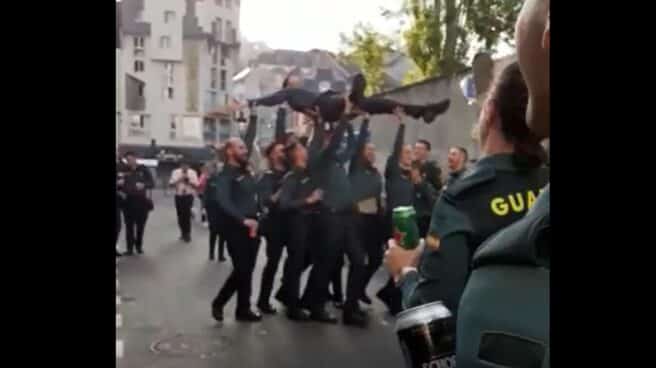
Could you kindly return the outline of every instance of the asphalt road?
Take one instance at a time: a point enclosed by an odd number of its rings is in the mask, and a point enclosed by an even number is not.
[[[118,262],[117,320],[117,368],[127,368],[266,367],[299,367],[333,368],[360,367],[399,368],[405,366],[393,329],[393,320],[385,313],[383,305],[377,300],[368,309],[370,324],[366,330],[343,325],[326,325],[315,323],[293,323],[282,315],[266,316],[262,322],[251,324],[236,322],[234,318],[235,298],[224,308],[225,322],[217,324],[210,316],[210,302],[232,269],[231,261],[220,263],[208,261],[207,230],[194,221],[192,233],[193,241],[189,244],[178,241],[179,234],[172,197],[165,197],[159,192],[154,194],[155,208],[148,221],[144,242],[144,255],[121,258]],[[262,269],[266,261],[263,242],[261,246],[254,277],[252,302],[258,296]],[[368,288],[371,296],[382,286],[387,276],[384,270],[380,270]],[[124,233],[118,249],[124,250]],[[282,264],[274,288],[278,287]],[[346,282],[346,267],[343,275]],[[274,306],[283,309],[273,301]]]

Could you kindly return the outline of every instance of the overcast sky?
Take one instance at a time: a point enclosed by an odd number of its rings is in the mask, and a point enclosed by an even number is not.
[[[382,6],[395,9],[400,6],[402,0],[241,0],[241,17],[240,26],[242,34],[250,41],[262,41],[272,48],[281,48],[305,51],[314,48],[324,49],[335,52],[339,50],[340,43],[339,32],[349,33],[358,22],[370,23],[380,32],[393,34],[399,21],[388,21],[381,17],[379,9]]]

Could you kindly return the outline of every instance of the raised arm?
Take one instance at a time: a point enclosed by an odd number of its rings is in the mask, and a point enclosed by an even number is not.
[[[245,132],[244,142],[246,146],[248,151],[247,158],[251,159],[250,158],[253,151],[253,144],[256,136],[257,124],[257,115],[252,113],[249,117],[249,122],[246,133]]]
[[[347,145],[346,149],[342,152],[337,154],[337,160],[341,163],[345,163],[350,160],[354,154],[353,152],[355,147],[355,140],[353,128],[351,124],[347,124]]]
[[[344,118],[344,119],[340,120],[339,124],[333,133],[330,141],[327,147],[323,151],[321,155],[323,157],[335,157],[337,151],[343,138],[344,133],[349,125],[350,125],[348,120]]]
[[[361,155],[368,138],[369,132],[369,118],[365,118],[362,123],[360,127],[359,133],[356,141],[354,147],[351,158],[351,162],[349,166],[349,173],[353,173],[360,164],[360,155]]]
[[[403,147],[404,139],[405,127],[405,123],[401,123],[397,131],[392,152],[387,161],[385,175],[387,176],[391,175],[399,170],[399,158]]]
[[[241,215],[239,211],[234,204],[231,197],[231,193],[232,179],[229,175],[221,174],[217,179],[217,185],[215,189],[215,195],[218,203],[221,208],[225,213],[227,215],[235,220],[239,223],[243,223],[245,218]]]
[[[287,110],[281,106],[277,111],[275,127],[275,140],[278,142],[283,142],[286,134],[285,129],[286,131],[286,124]]]
[[[311,168],[317,161],[321,153],[324,139],[324,132],[320,120],[315,120],[312,130],[312,139],[309,145],[308,150],[310,164]]]

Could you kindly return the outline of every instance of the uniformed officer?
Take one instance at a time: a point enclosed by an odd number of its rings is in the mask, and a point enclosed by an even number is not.
[[[276,310],[269,302],[275,277],[286,240],[287,224],[279,205],[280,191],[282,179],[287,171],[285,163],[284,143],[285,135],[284,127],[286,120],[286,111],[283,107],[277,111],[275,140],[264,150],[268,162],[269,168],[261,177],[258,182],[258,187],[260,207],[264,215],[261,223],[262,233],[266,239],[266,248],[267,262],[263,271],[260,292],[257,306],[261,312],[268,314],[275,314]]]
[[[222,228],[221,223],[221,210],[215,194],[218,188],[217,183],[219,173],[220,173],[217,162],[212,162],[208,167],[208,177],[204,194],[203,199],[209,227],[209,260],[215,260],[215,255],[216,243],[219,242],[219,248],[218,261],[223,262],[226,260],[225,255],[225,249],[226,239],[225,232]]]
[[[154,180],[149,170],[144,166],[137,163],[135,152],[127,152],[125,156],[127,164],[123,173],[123,188],[126,195],[123,205],[123,211],[126,228],[126,239],[127,251],[125,255],[133,255],[135,247],[138,254],[143,254],[143,235],[149,212],[152,210],[152,202],[147,196],[147,190],[151,190],[154,186]]]
[[[380,231],[383,221],[383,209],[381,196],[383,183],[381,175],[375,165],[376,158],[375,153],[375,147],[372,143],[368,143],[369,131],[369,118],[366,117],[360,127],[354,150],[354,154],[349,166],[349,177],[354,200],[356,207],[356,227],[359,242],[367,255],[367,262],[363,282],[361,300],[367,304],[372,304],[371,300],[366,293],[366,287],[382,263],[384,238]]]
[[[480,140],[483,157],[464,176],[447,188],[434,207],[424,251],[408,251],[393,245],[388,251],[387,260],[390,273],[399,279],[398,284],[402,292],[404,308],[409,308],[440,300],[457,317],[458,305],[468,276],[471,256],[488,236],[521,218],[534,203],[540,189],[547,183],[549,171],[544,165],[544,156],[540,152],[526,149],[527,145],[539,144],[527,128],[524,117],[526,109],[527,93],[518,65],[513,62],[503,70],[496,80],[480,116]],[[418,267],[413,269],[413,258],[420,256]]]
[[[413,206],[416,212],[416,218],[419,231],[422,235],[427,233],[429,226],[432,213],[432,209],[438,196],[438,192],[425,176],[422,174],[424,166],[418,161],[414,161],[411,167],[410,174],[411,181],[414,185],[414,193]]]
[[[358,301],[361,295],[365,256],[355,237],[353,226],[353,201],[350,189],[350,183],[343,165],[350,157],[350,150],[337,151],[349,124],[348,120],[342,119],[327,143],[324,137],[324,130],[321,125],[315,124],[312,142],[310,144],[310,170],[312,178],[323,192],[323,204],[326,209],[319,214],[320,239],[313,250],[312,269],[303,299],[310,309],[312,320],[328,323],[336,323],[337,319],[325,309],[328,286],[339,258],[345,252],[349,259],[350,265],[347,284],[347,295],[343,313],[343,323],[363,327],[366,323],[366,316],[359,306]]]
[[[236,320],[252,322],[261,321],[261,315],[251,310],[250,302],[252,283],[252,277],[259,247],[257,185],[256,180],[248,164],[256,131],[257,116],[251,115],[245,138],[247,145],[240,138],[230,138],[225,144],[223,156],[225,163],[223,169],[217,179],[216,197],[222,211],[221,215],[225,223],[228,249],[232,259],[234,269],[215,298],[212,303],[212,315],[219,322],[223,320],[223,308],[236,291],[237,297]]]
[[[308,265],[308,258],[311,246],[310,235],[319,231],[319,214],[325,210],[321,202],[323,194],[312,178],[308,169],[308,159],[307,151],[303,145],[293,141],[285,149],[287,161],[292,168],[283,179],[280,193],[280,209],[288,220],[289,231],[288,235],[287,256],[284,269],[283,282],[276,296],[287,308],[287,316],[290,320],[299,321],[305,321],[309,319],[309,313],[302,308],[299,298],[300,292],[300,280],[302,272]]]
[[[549,187],[548,185],[525,217],[488,239],[474,256],[471,274],[461,300],[457,326],[457,366],[462,367],[487,367],[493,364],[506,365],[510,361],[516,366],[550,367],[550,300],[549,295],[550,281],[550,220]],[[527,110],[527,123],[534,135],[539,138],[549,137],[550,121],[549,54],[550,42],[549,0],[527,0],[519,14],[515,33],[519,65],[527,85],[530,103]],[[486,363],[481,362],[481,341],[489,342],[485,355]]]
[[[449,149],[447,160],[449,170],[449,174],[445,184],[444,189],[446,188],[460,178],[466,170],[467,166],[468,156],[467,150],[463,147],[458,146],[454,146]]]
[[[435,191],[439,192],[443,186],[441,177],[442,171],[437,163],[428,159],[431,151],[431,146],[430,142],[424,139],[419,139],[414,146],[414,158],[421,166],[421,170],[422,176],[426,179],[428,183],[432,185]]]
[[[385,172],[386,203],[385,220],[385,238],[391,237],[393,228],[392,219],[392,212],[394,208],[401,206],[412,206],[414,199],[414,185],[410,177],[410,171],[413,160],[413,152],[411,146],[404,145],[405,123],[401,122],[395,138],[392,153],[387,160]],[[394,315],[401,311],[401,292],[395,287],[394,280],[390,277],[388,281],[383,288],[378,291],[377,296],[387,307],[391,314]]]

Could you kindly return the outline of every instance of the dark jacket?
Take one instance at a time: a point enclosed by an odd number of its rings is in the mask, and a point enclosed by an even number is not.
[[[366,199],[375,198],[377,202],[379,211],[382,211],[381,197],[383,181],[380,172],[371,164],[363,162],[361,158],[363,150],[367,141],[369,133],[369,119],[365,119],[362,124],[355,144],[354,151],[349,167],[349,177],[351,185],[352,197],[355,204]]]
[[[353,145],[353,134],[350,128],[347,149],[340,153],[337,153],[345,132],[350,125],[347,120],[343,119],[335,130],[327,147],[322,148],[324,139],[324,133],[320,126],[315,126],[314,132],[314,136],[309,148],[309,166],[310,174],[315,183],[324,191],[323,202],[328,209],[333,212],[340,212],[352,210],[353,201],[350,184],[344,165],[351,157],[350,152]]]
[[[442,171],[438,164],[434,161],[427,161],[423,163],[421,168],[421,172],[429,184],[431,184],[436,191],[438,192],[442,190],[443,185],[442,181],[441,176]]]
[[[314,107],[319,96],[319,94],[300,88],[284,88],[272,94],[255,99],[248,100],[249,104],[256,106],[267,106],[269,107],[279,105],[286,103],[295,111],[300,112],[305,112],[308,110],[314,110]]]
[[[401,206],[409,206],[413,205],[414,197],[414,186],[409,177],[409,171],[402,170],[399,164],[399,159],[403,146],[404,140],[405,124],[401,124],[398,128],[392,152],[387,161],[385,172],[386,203],[387,201],[386,214],[390,215],[394,208]]]
[[[438,196],[438,193],[433,187],[427,180],[423,180],[414,186],[414,195],[413,206],[415,209],[417,218],[431,217],[433,207]]]
[[[127,166],[124,169],[123,174],[124,184],[122,188],[126,195],[126,200],[129,201],[136,199],[146,199],[147,191],[154,188],[154,180],[150,171],[148,168],[142,165],[138,165],[133,169]],[[146,187],[143,189],[137,189],[137,183],[142,183]]]
[[[292,170],[285,175],[282,182],[280,201],[280,209],[286,213],[291,215],[300,214],[319,213],[323,208],[321,202],[317,202],[313,204],[308,204],[304,201],[318,188],[308,170]]]

